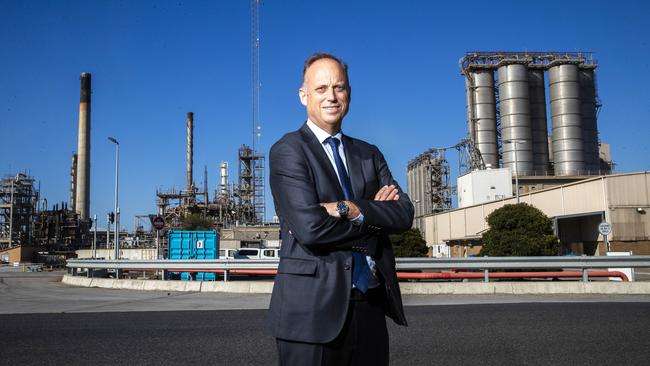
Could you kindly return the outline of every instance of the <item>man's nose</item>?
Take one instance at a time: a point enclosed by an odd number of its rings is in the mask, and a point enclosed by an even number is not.
[[[336,94],[334,87],[331,87],[327,89],[326,96],[327,100],[334,101],[338,100],[337,99]]]

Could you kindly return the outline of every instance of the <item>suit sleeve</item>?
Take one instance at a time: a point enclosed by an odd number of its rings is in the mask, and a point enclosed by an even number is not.
[[[357,240],[368,236],[361,229],[348,221],[338,220],[328,215],[325,209],[320,205],[313,178],[306,160],[299,147],[281,140],[272,147],[270,153],[270,183],[276,209],[280,217],[288,226],[298,243],[312,250],[326,250],[349,249]]]
[[[359,200],[355,202],[360,209],[364,216],[364,222],[361,228],[362,231],[383,231],[387,233],[398,233],[403,232],[411,228],[413,222],[414,212],[413,204],[408,196],[400,187],[393,177],[390,171],[383,155],[377,148],[373,146],[375,150],[374,155],[374,163],[375,165],[380,187],[386,185],[393,185],[398,189],[399,195],[399,200],[393,201]]]

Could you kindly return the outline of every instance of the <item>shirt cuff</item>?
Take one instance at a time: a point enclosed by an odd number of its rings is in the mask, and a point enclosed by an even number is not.
[[[359,213],[359,215],[352,219],[350,219],[350,222],[355,225],[357,226],[361,226],[363,224],[364,220],[364,215],[361,213]]]

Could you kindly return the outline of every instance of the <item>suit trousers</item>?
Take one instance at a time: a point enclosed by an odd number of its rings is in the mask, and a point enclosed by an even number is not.
[[[346,320],[340,333],[334,340],[328,343],[307,343],[280,339],[276,339],[279,357],[279,366],[360,366],[367,365],[380,366],[389,364],[389,344],[384,307],[386,299],[381,285],[378,289],[370,289],[364,298],[350,301]]]

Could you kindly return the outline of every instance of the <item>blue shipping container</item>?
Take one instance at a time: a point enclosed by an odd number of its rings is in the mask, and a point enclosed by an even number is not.
[[[177,230],[171,230],[168,232],[169,254],[169,260],[192,259],[218,259],[219,247],[219,239],[217,231],[199,231]],[[211,281],[216,280],[216,274],[208,272],[191,273],[189,272],[181,272],[181,280],[188,280]]]

